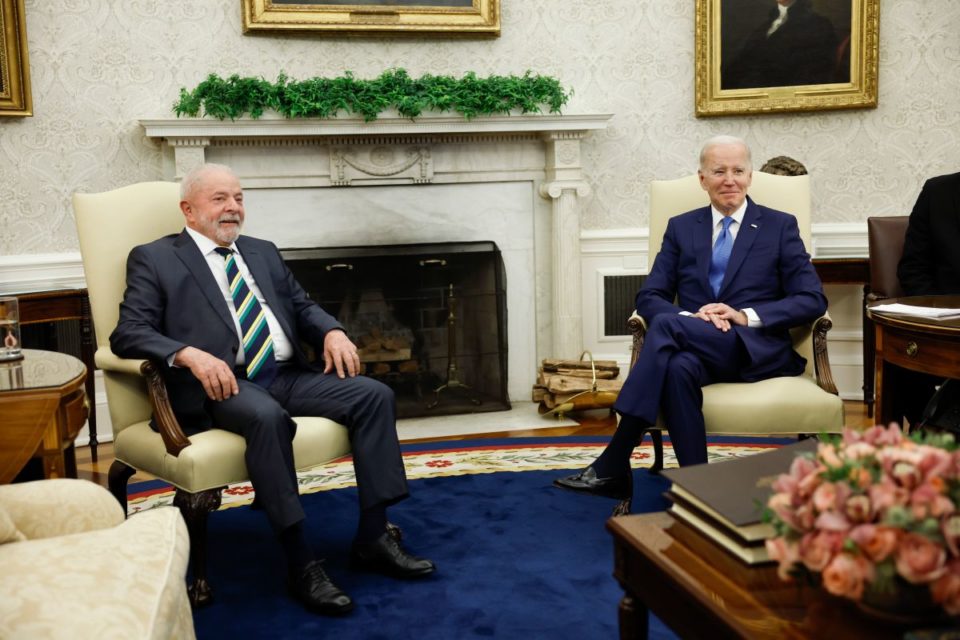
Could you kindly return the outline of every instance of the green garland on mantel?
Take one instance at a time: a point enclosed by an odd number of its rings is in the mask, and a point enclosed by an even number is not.
[[[551,113],[558,113],[571,96],[554,77],[534,75],[528,70],[523,76],[493,76],[481,78],[470,72],[461,77],[425,75],[414,79],[403,69],[391,69],[372,80],[357,79],[350,71],[336,78],[313,78],[302,81],[292,80],[281,72],[276,82],[272,83],[262,78],[231,76],[226,79],[212,73],[191,91],[181,88],[179,99],[172,107],[177,116],[197,117],[202,115],[231,120],[248,115],[256,120],[269,108],[288,118],[331,118],[342,112],[361,115],[368,122],[392,107],[402,116],[414,118],[426,111],[457,112],[469,119],[479,116],[510,113],[515,110],[525,113],[542,113],[545,105]]]

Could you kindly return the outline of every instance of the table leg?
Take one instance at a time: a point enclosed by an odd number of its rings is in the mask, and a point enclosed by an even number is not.
[[[619,603],[618,615],[620,640],[644,640],[648,639],[649,610],[643,603],[626,593]]]
[[[863,288],[862,320],[863,352],[863,385],[864,401],[866,405],[868,417],[873,418],[875,414],[874,402],[875,386],[875,343],[873,322],[867,317],[866,308],[870,291],[870,284],[865,284]]]
[[[81,298],[81,316],[80,320],[81,346],[81,358],[88,369],[85,384],[85,388],[90,408],[88,419],[89,444],[92,462],[98,462],[97,445],[98,447],[96,408],[94,347],[92,322],[88,296],[84,294]]]

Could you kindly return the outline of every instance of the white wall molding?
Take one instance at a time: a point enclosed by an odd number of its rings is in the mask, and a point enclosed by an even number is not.
[[[26,254],[0,256],[0,292],[16,293],[59,288],[82,288],[86,286],[79,252]]]

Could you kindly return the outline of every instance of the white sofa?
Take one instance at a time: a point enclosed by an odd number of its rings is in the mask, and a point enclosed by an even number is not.
[[[0,486],[0,639],[144,639],[195,638],[191,609],[187,596],[185,578],[189,553],[189,537],[179,510],[172,507],[157,508],[126,518],[121,508],[110,492],[93,482],[71,479],[55,479]]]

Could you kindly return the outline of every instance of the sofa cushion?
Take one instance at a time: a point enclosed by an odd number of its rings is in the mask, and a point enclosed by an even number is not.
[[[25,540],[25,536],[17,528],[5,510],[0,505],[0,544]]]
[[[134,515],[117,526],[60,536],[29,540],[0,546],[0,638],[7,640],[98,638],[139,638],[147,640],[187,639],[195,637],[185,581],[189,550],[187,530],[178,508],[162,507]],[[56,520],[57,513],[47,515]]]

